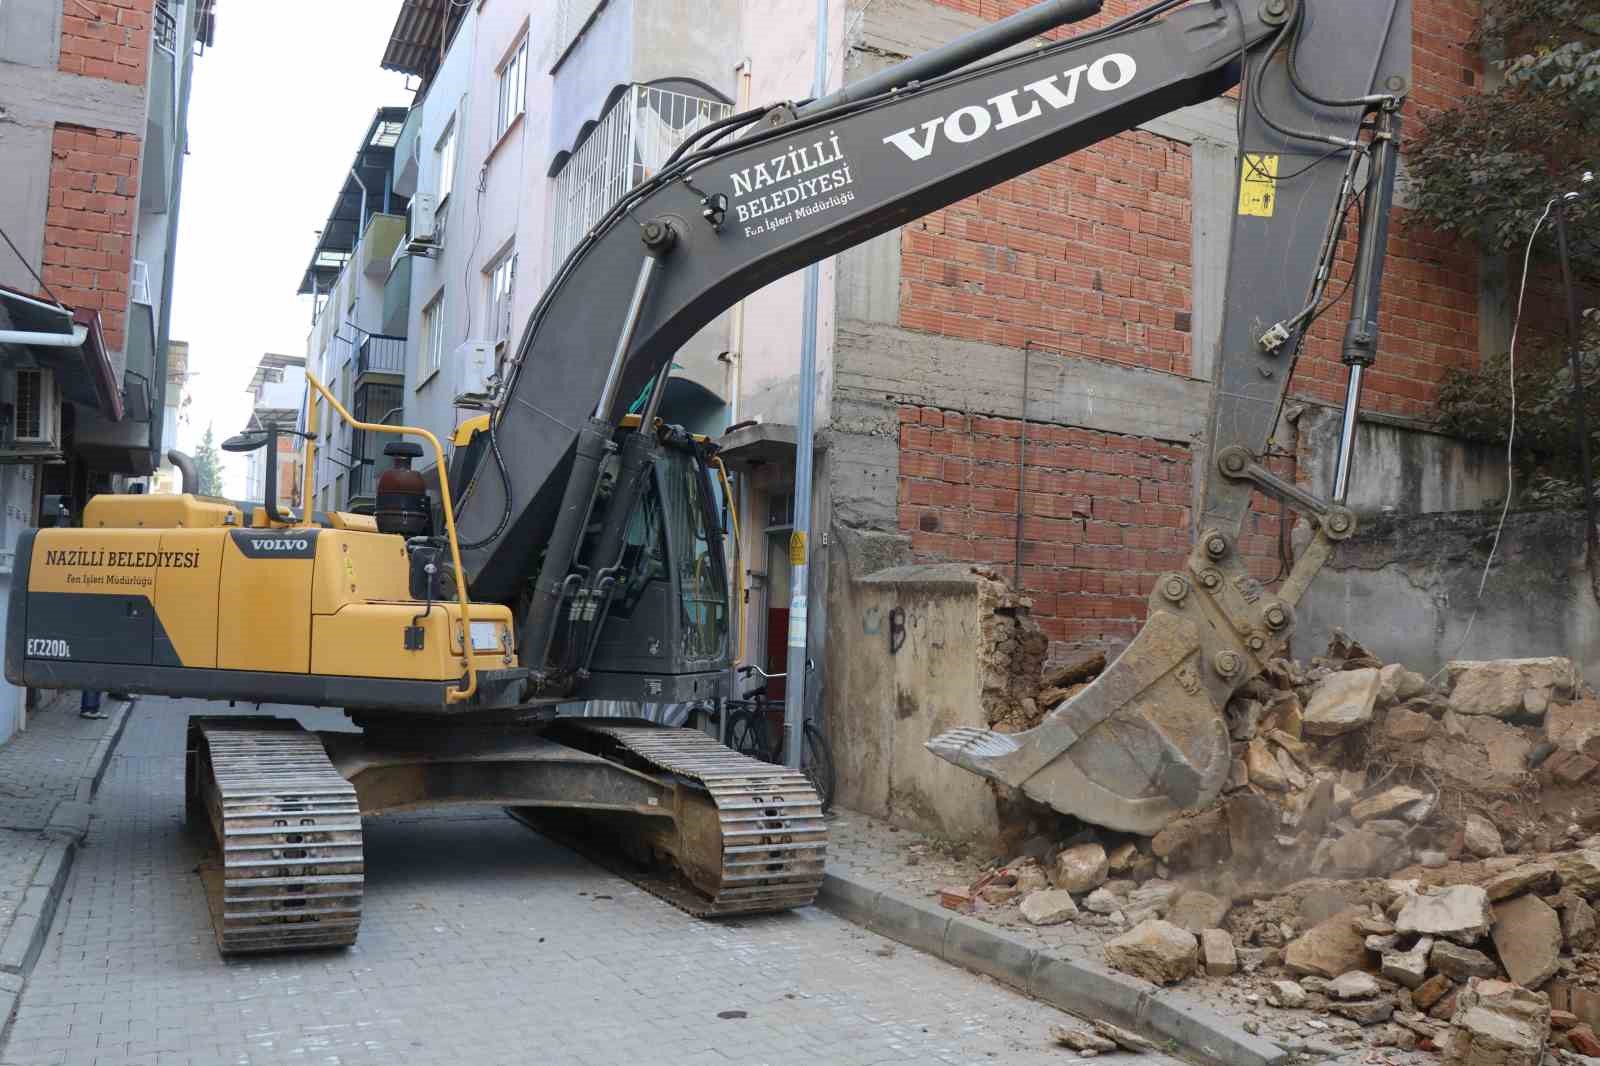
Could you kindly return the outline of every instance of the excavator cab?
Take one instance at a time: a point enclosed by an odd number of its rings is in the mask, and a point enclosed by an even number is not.
[[[668,703],[721,697],[730,656],[730,608],[719,495],[708,462],[711,444],[676,427],[659,426],[647,431],[657,438],[642,481],[621,528],[620,546],[609,548],[605,516],[613,513],[616,494],[627,492],[621,448],[603,464],[599,489],[577,562],[577,571],[597,575],[598,602],[575,596],[546,661],[580,673],[576,691],[584,698]]]

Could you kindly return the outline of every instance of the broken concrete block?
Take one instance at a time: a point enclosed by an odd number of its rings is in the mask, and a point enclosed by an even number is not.
[[[1250,741],[1246,747],[1245,764],[1250,782],[1258,787],[1279,792],[1287,791],[1289,784],[1283,769],[1272,749],[1265,740],[1257,738]]]
[[[1161,917],[1167,913],[1173,901],[1181,891],[1181,887],[1170,882],[1158,879],[1152,879],[1136,889],[1128,893],[1123,910],[1135,924],[1149,917]]]
[[[1600,738],[1600,700],[1585,698],[1566,704],[1555,703],[1548,710],[1544,724],[1547,739],[1562,750],[1593,754],[1596,749],[1590,743],[1596,738]]]
[[[1464,846],[1469,853],[1480,858],[1488,858],[1504,854],[1504,846],[1499,831],[1494,824],[1480,814],[1470,813],[1466,817],[1463,829]]]
[[[1596,760],[1581,752],[1569,751],[1557,751],[1543,764],[1543,768],[1557,784],[1567,787],[1571,787],[1582,782],[1592,774],[1600,765]]]
[[[1106,960],[1112,967],[1134,976],[1162,985],[1175,983],[1193,974],[1198,966],[1199,946],[1195,935],[1171,923],[1157,919],[1147,919],[1125,933],[1107,942],[1104,948]]]
[[[1083,908],[1093,913],[1101,915],[1110,915],[1122,909],[1122,901],[1102,887],[1088,894],[1083,903]]]
[[[1423,937],[1409,950],[1404,952],[1396,951],[1385,952],[1381,957],[1381,974],[1408,989],[1417,989],[1427,979],[1429,955],[1434,943],[1433,938]]]
[[[1595,910],[1576,892],[1563,892],[1557,901],[1557,908],[1560,914],[1562,935],[1568,949],[1574,953],[1586,952],[1592,949],[1596,938],[1597,922]]]
[[[1475,979],[1459,991],[1449,1030],[1442,1040],[1443,1061],[1458,1066],[1540,1066],[1550,1033],[1550,1009],[1546,996],[1506,982]]]
[[[1600,891],[1600,850],[1585,849],[1561,854],[1554,857],[1557,875],[1563,888],[1569,888],[1590,898]]]
[[[1485,715],[1503,718],[1524,713],[1543,713],[1552,697],[1571,698],[1577,683],[1577,674],[1570,659],[1556,657],[1483,661],[1451,661],[1446,668],[1450,686],[1450,709],[1458,714]]]
[[[1437,727],[1435,720],[1428,714],[1414,711],[1401,707],[1397,707],[1390,710],[1384,721],[1383,730],[1385,737],[1391,742],[1397,744],[1408,744],[1419,743],[1427,739]]]
[[[1375,977],[1363,971],[1353,970],[1340,975],[1327,983],[1326,990],[1328,995],[1337,1000],[1349,1000],[1368,999],[1376,996],[1382,991]]]
[[[1443,937],[1468,946],[1488,933],[1493,920],[1487,895],[1481,887],[1468,885],[1455,885],[1425,891],[1405,898],[1396,921],[1396,930],[1403,935],[1419,934]]]
[[[1387,665],[1380,670],[1380,684],[1378,702],[1380,706],[1389,706],[1396,703],[1411,699],[1424,693],[1427,687],[1426,679],[1421,675],[1406,669],[1403,665],[1397,663]]]
[[[1022,900],[1020,909],[1022,915],[1031,925],[1042,926],[1059,924],[1077,917],[1078,909],[1069,892],[1062,889],[1043,889],[1032,893]]]
[[[1205,892],[1190,890],[1175,899],[1166,916],[1168,921],[1188,931],[1197,935],[1208,929],[1219,928],[1231,906],[1230,902]]]
[[[1109,870],[1107,853],[1099,843],[1086,843],[1064,849],[1057,856],[1052,873],[1052,881],[1058,889],[1075,893],[1085,893],[1097,888],[1107,880]]]
[[[1380,680],[1379,670],[1367,668],[1331,674],[1319,684],[1303,714],[1303,731],[1306,735],[1321,737],[1341,735],[1366,726],[1372,721]]]
[[[1053,1024],[1049,1028],[1051,1038],[1058,1044],[1078,1052],[1096,1054],[1116,1051],[1118,1046],[1115,1042],[1089,1031]]]
[[[1107,863],[1109,872],[1120,874],[1130,869],[1138,855],[1137,847],[1131,842],[1125,842],[1110,849],[1107,853]]]
[[[1289,944],[1285,950],[1285,963],[1292,972],[1298,975],[1308,974],[1331,979],[1343,973],[1364,968],[1367,962],[1364,936],[1355,927],[1355,920],[1365,912],[1353,908],[1334,915],[1317,924]]]
[[[1373,826],[1365,826],[1332,842],[1326,852],[1326,859],[1333,874],[1340,877],[1353,878],[1390,872],[1398,863],[1394,862],[1396,845],[1391,835],[1383,833]]]
[[[1268,1001],[1272,1006],[1288,1009],[1296,1009],[1306,1006],[1308,995],[1304,988],[1296,982],[1288,980],[1276,980],[1269,983]]]
[[[1501,976],[1500,966],[1484,953],[1468,947],[1441,940],[1435,943],[1430,953],[1429,962],[1431,967],[1439,973],[1458,981],[1464,981],[1470,978],[1497,978]]]
[[[1340,1002],[1331,1005],[1331,1010],[1364,1026],[1386,1022],[1393,1017],[1395,1007],[1393,999],[1386,996],[1374,999]]]
[[[1563,939],[1557,912],[1531,893],[1499,904],[1493,907],[1494,923],[1492,938],[1501,960],[1512,980],[1529,989],[1537,989],[1557,973]]]
[[[1238,970],[1238,958],[1232,939],[1227,932],[1221,929],[1205,929],[1201,934],[1201,950],[1205,971],[1208,976],[1218,977],[1231,975]]]
[[[1427,794],[1417,789],[1403,785],[1389,788],[1375,795],[1356,802],[1350,809],[1350,816],[1360,823],[1390,815],[1408,806],[1426,798]]]
[[[1443,996],[1453,988],[1454,984],[1448,976],[1441,973],[1433,975],[1412,991],[1413,1004],[1420,1010],[1426,1011],[1433,1007]]]
[[[1492,903],[1531,891],[1545,891],[1554,887],[1559,881],[1557,866],[1553,863],[1542,861],[1522,864],[1494,875],[1480,883]]]

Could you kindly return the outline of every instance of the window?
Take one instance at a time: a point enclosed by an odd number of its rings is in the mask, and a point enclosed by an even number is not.
[[[490,327],[489,334],[497,347],[502,346],[508,338],[511,326],[512,300],[515,282],[518,258],[515,251],[509,251],[500,257],[489,270],[489,303],[488,312]]]
[[[436,145],[435,150],[436,164],[438,168],[437,183],[436,211],[442,211],[453,187],[453,181],[456,159],[456,140],[455,119],[452,118]]]
[[[507,61],[499,70],[498,105],[495,140],[499,140],[524,110],[527,78],[527,58],[528,38],[525,33]]]
[[[555,38],[555,62],[559,61],[573,45],[592,20],[602,5],[602,0],[557,0],[555,18],[556,33]]]
[[[419,349],[419,365],[416,384],[418,388],[442,367],[444,339],[443,292],[423,310],[421,320],[421,341]]]

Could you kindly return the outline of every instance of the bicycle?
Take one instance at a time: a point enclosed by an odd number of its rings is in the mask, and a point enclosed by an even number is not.
[[[771,699],[766,693],[766,681],[784,678],[785,674],[769,674],[753,664],[737,669],[737,674],[746,677],[758,673],[764,682],[759,688],[739,698],[725,700],[727,717],[725,739],[727,746],[744,755],[776,765],[786,765],[786,731],[783,727],[784,701]],[[818,725],[808,717],[802,724],[802,742],[800,768],[818,794],[822,811],[826,812],[831,808],[836,784],[835,771],[831,748]]]

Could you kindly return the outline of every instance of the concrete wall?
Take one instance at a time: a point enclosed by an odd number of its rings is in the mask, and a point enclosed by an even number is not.
[[[1449,660],[1564,655],[1580,663],[1587,679],[1600,679],[1600,611],[1585,568],[1581,516],[1559,512],[1514,513],[1509,516],[1480,602],[1478,585],[1499,514],[1477,511],[1416,516],[1400,515],[1370,518],[1355,538],[1341,546],[1301,603],[1294,651],[1301,659],[1322,652],[1335,625],[1362,641],[1381,658],[1430,675]]]
[[[829,702],[824,721],[835,757],[839,804],[904,826],[960,838],[993,839],[999,830],[994,794],[986,782],[931,755],[923,745],[930,736],[963,725],[987,727],[980,696],[979,651],[982,631],[975,580],[969,568],[958,564],[882,566],[903,555],[905,545],[894,537],[845,533],[835,539],[829,551],[830,622],[826,654]],[[896,654],[889,651],[890,612],[904,610],[906,639]]]

